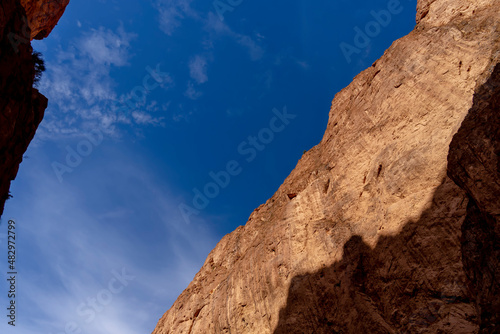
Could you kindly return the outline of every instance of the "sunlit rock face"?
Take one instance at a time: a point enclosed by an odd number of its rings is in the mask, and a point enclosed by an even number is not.
[[[21,4],[25,9],[29,26],[31,30],[30,39],[42,39],[48,36],[57,23],[64,12],[70,0],[20,0]]]
[[[336,95],[332,103],[326,132],[321,142],[305,154],[275,195],[253,212],[246,225],[238,228],[219,242],[189,286],[159,321],[154,334],[211,333],[499,333],[499,238],[500,190],[499,103],[500,14],[498,1],[423,0],[418,2],[416,27],[409,35],[395,42],[378,61],[357,76],[350,85]]]
[[[15,178],[24,153],[33,137],[47,107],[47,99],[33,87],[35,72],[30,41],[34,38],[41,38],[46,37],[56,24],[69,1],[32,1],[2,0],[0,15],[0,217],[3,212],[4,205],[9,196],[10,181]]]

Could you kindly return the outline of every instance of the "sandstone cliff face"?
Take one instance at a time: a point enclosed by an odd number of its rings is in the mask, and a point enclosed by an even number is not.
[[[57,23],[64,12],[70,0],[20,0],[21,4],[25,8],[31,33],[31,39],[42,39],[48,36]]]
[[[211,253],[193,281],[161,319],[153,333],[472,333],[499,333],[499,248],[500,180],[499,87],[500,29],[500,1],[421,0],[417,9],[417,26],[413,32],[393,44],[379,60],[361,74],[333,100],[326,132],[320,144],[306,153],[273,197],[253,212],[246,225],[225,236]],[[289,200],[290,193],[298,194]]]
[[[3,0],[0,6],[0,216],[2,215],[5,201],[8,197],[10,182],[15,178],[24,153],[33,137],[47,106],[47,99],[33,88],[33,84],[35,73],[30,40],[34,37],[45,37],[52,29],[65,8],[67,1],[61,7],[57,7],[58,2]],[[51,14],[51,10],[56,11]]]

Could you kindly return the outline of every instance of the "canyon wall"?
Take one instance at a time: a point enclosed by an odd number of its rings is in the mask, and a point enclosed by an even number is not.
[[[20,0],[21,4],[24,8],[27,16],[28,24],[30,28],[30,39],[42,39],[48,36],[63,14],[70,0]]]
[[[252,213],[247,223],[224,237],[212,251],[191,283],[159,321],[153,334],[230,333],[500,333],[499,279],[500,147],[499,140],[500,2],[495,0],[420,0],[418,4],[415,30],[397,41],[372,66],[361,73],[333,99],[325,135],[319,144],[304,154],[293,171],[271,198]],[[287,194],[298,194],[292,200]]]
[[[34,38],[40,39],[47,36],[56,24],[70,0],[47,1],[37,0],[2,0],[0,7],[0,217],[3,212],[5,202],[9,197],[9,191],[11,180],[15,179],[24,153],[34,136],[36,130],[43,117],[44,112],[47,106],[47,99],[34,88],[35,66],[30,41]]]

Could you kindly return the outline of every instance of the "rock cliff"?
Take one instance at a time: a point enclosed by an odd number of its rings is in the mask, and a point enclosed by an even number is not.
[[[25,9],[29,26],[31,31],[30,35],[30,39],[42,39],[48,36],[57,23],[64,12],[70,0],[19,0]]]
[[[15,178],[24,153],[33,137],[47,106],[47,99],[33,87],[35,72],[35,64],[30,43],[33,38],[43,38],[53,29],[69,1],[65,0],[51,1],[3,0],[0,6],[0,217],[3,212],[4,204],[9,195],[10,182]]]
[[[413,32],[395,42],[378,61],[357,76],[350,85],[336,95],[332,103],[326,132],[321,142],[302,157],[295,168],[274,195],[252,213],[247,223],[222,239],[210,254],[192,282],[159,321],[153,334],[238,333],[500,333],[499,271],[500,159],[499,105],[500,93],[500,2],[495,0],[419,0],[417,10],[417,24]]]

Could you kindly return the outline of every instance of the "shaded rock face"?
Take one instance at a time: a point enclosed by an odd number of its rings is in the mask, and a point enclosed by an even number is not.
[[[499,233],[499,153],[498,64],[500,57],[500,2],[492,0],[465,1],[423,0],[418,3],[416,29],[407,36],[395,42],[377,62],[356,77],[350,85],[336,95],[332,103],[326,132],[320,144],[307,152],[272,198],[253,212],[246,225],[225,236],[211,253],[192,282],[159,321],[154,334],[183,333],[498,333]]]
[[[373,249],[358,235],[350,237],[343,247],[342,259],[330,266],[321,268],[314,272],[294,277],[290,284],[286,305],[279,313],[279,324],[273,333],[412,333],[477,333],[478,315],[467,288],[460,257],[460,229],[466,210],[463,191],[446,177],[434,193],[431,207],[423,212],[419,220],[408,222],[396,236],[381,236]]]
[[[35,73],[30,36],[40,36],[41,31],[50,31],[58,20],[43,20],[38,17],[50,16],[48,12],[38,12],[37,7],[47,10],[53,7],[44,7],[44,3],[52,4],[51,2],[35,1],[23,1],[27,7],[23,7],[22,3],[17,0],[2,0],[0,15],[0,217],[3,212],[4,205],[9,193],[10,182],[16,177],[23,155],[34,136],[36,130],[43,117],[44,111],[47,106],[47,99],[33,87]],[[33,23],[34,31],[27,22]],[[57,12],[60,17],[59,11],[65,8],[61,7]],[[31,14],[26,17],[26,10]],[[36,35],[31,34],[36,31]],[[30,7],[32,4],[35,8]]]
[[[450,147],[448,171],[449,176],[466,192],[469,201],[465,221],[462,227],[462,256],[465,270],[468,277],[469,287],[476,301],[478,312],[481,317],[481,329],[486,333],[500,333],[500,327],[500,211],[500,64],[497,64],[491,76],[486,83],[479,88],[474,97],[474,104],[458,132],[454,137]]]

